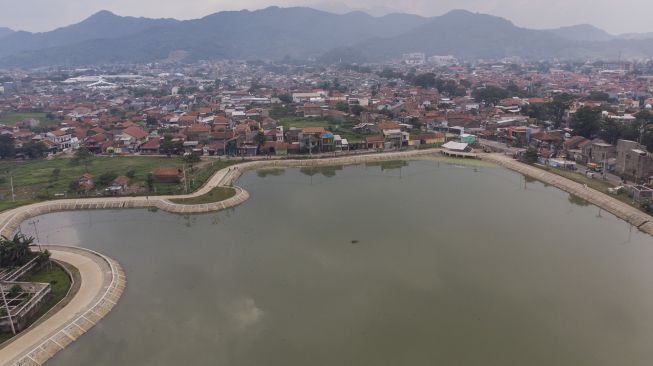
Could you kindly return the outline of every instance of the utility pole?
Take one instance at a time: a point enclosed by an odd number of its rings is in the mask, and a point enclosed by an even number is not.
[[[12,202],[15,202],[15,197],[13,181],[13,175],[10,175],[11,195],[12,193]]]
[[[184,179],[184,184],[185,194],[188,194],[188,185],[186,173],[185,164],[182,164]]]
[[[0,285],[0,292],[2,295],[3,300],[9,321],[11,326],[12,332],[15,336],[16,335],[16,331],[14,325],[10,312],[10,311],[7,300],[6,298],[4,289],[3,289],[1,283]]]
[[[38,236],[37,223],[40,221],[38,220],[33,220],[29,222],[29,223],[33,225],[34,230],[38,246],[39,246],[39,251],[42,252],[42,250],[39,235]]]

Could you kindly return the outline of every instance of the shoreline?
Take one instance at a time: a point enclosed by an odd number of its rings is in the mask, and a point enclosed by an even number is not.
[[[0,234],[9,238],[24,221],[34,217],[54,212],[103,209],[144,209],[153,208],[176,214],[199,214],[219,211],[240,205],[251,197],[248,192],[235,184],[244,173],[249,171],[270,168],[292,168],[316,166],[351,165],[369,162],[399,160],[421,157],[441,153],[441,148],[401,152],[393,152],[325,158],[302,159],[255,160],[242,162],[220,170],[210,177],[204,185],[194,192],[186,195],[92,198],[70,199],[47,201],[19,207],[0,213]],[[489,162],[524,175],[537,179],[569,193],[576,195],[633,225],[643,232],[653,236],[653,217],[614,198],[558,175],[535,168],[499,153],[480,153],[477,160]],[[174,203],[171,199],[193,198],[206,194],[216,187],[232,187],[237,191],[234,196],[222,201],[201,204],[189,205]]]
[[[67,264],[74,267],[79,271],[82,285],[66,305],[41,322],[19,334],[7,343],[0,351],[0,357],[3,365],[41,365],[65,348],[90,329],[113,309],[119,300],[126,286],[126,280],[123,270],[116,261],[94,251],[78,247],[73,247],[54,245],[44,245],[52,254],[53,259]]]
[[[378,161],[400,160],[439,153],[442,149],[425,149],[402,152],[392,152],[338,157],[307,159],[261,160],[246,161],[220,170],[210,177],[204,185],[192,193],[185,195],[122,197],[105,197],[55,200],[41,202],[19,207],[0,213],[0,235],[8,237],[12,235],[22,222],[34,217],[54,212],[96,209],[117,209],[134,208],[141,209],[154,208],[177,214],[198,214],[218,211],[237,206],[249,199],[249,193],[242,188],[235,185],[240,176],[248,171],[264,168],[285,167],[283,168],[317,166],[350,165]],[[194,198],[203,195],[220,186],[233,188],[237,191],[234,196],[226,200],[205,204],[187,205],[173,203],[170,199]]]
[[[263,160],[248,161],[217,171],[199,190],[187,195],[147,197],[96,198],[50,201],[19,207],[0,214],[0,235],[10,236],[26,220],[46,213],[73,210],[141,208],[156,208],[179,214],[206,213],[236,206],[250,198],[249,193],[242,188],[233,185],[245,172],[268,168],[285,168],[318,166],[351,165],[377,161],[401,160],[422,157],[440,153],[441,149],[427,149],[405,152],[394,152],[366,155],[313,159]],[[99,253],[79,247],[71,247],[50,245],[49,249],[60,256],[68,253],[69,261],[54,257],[79,269],[82,280],[87,282],[70,303],[37,326],[20,335],[0,351],[0,358],[11,360],[2,365],[42,364],[91,328],[116,305],[126,285],[124,272],[117,262]],[[646,214],[614,198],[558,175],[525,164],[499,153],[478,154],[478,159],[544,182],[602,208],[653,237],[653,217]],[[219,186],[232,187],[238,191],[235,196],[219,202],[195,205],[174,204],[168,200],[174,198],[188,198],[200,196]],[[104,263],[104,270],[94,272],[86,265],[84,271],[69,260],[76,255],[95,258],[97,267],[98,261]],[[79,297],[87,296],[94,291],[93,302],[84,304],[72,303]],[[52,325],[51,319],[61,322],[66,313],[69,317],[64,325]],[[21,352],[15,351],[22,344]],[[98,281],[103,283],[98,290]]]
[[[556,174],[522,163],[500,153],[492,153],[488,154],[480,154],[479,159],[488,161],[502,167],[530,177],[555,187],[566,192],[577,196],[592,204],[605,210],[635,227],[642,232],[646,233],[653,236],[653,217],[635,208],[608,195],[591,188],[587,188],[581,184]]]

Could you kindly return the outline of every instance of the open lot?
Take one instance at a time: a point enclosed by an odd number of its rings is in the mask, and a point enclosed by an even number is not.
[[[38,112],[20,112],[18,113],[9,113],[1,117],[0,118],[0,124],[13,125],[26,119],[35,119],[41,121],[42,124],[47,122],[46,113]]]
[[[315,118],[291,117],[284,117],[279,120],[279,122],[286,130],[293,127],[298,128],[323,127],[335,134],[337,134],[351,142],[358,142],[363,140],[366,135],[357,133],[352,130],[354,122],[347,119],[337,120],[339,119]]]
[[[68,158],[58,158],[50,160],[18,161],[12,161],[0,162],[0,194],[3,198],[0,202],[0,211],[41,200],[50,199],[65,196],[70,197],[75,195],[69,191],[70,182],[76,181],[87,171],[96,178],[106,172],[111,172],[117,175],[126,175],[132,170],[134,175],[130,182],[130,187],[145,189],[148,173],[160,167],[171,167],[182,168],[182,160],[177,157],[116,156],[114,157],[93,157],[88,165],[81,163],[75,164]],[[214,161],[197,163],[194,168],[187,170],[189,192],[200,186],[216,171],[231,163]],[[154,193],[163,194],[175,194],[184,192],[183,183],[154,183]],[[11,194],[11,181],[12,177],[16,201],[12,203]],[[91,194],[96,194],[94,189]]]

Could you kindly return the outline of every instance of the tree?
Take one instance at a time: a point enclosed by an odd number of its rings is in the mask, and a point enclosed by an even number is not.
[[[15,154],[15,147],[13,139],[10,135],[0,135],[0,158],[9,158],[14,156]]]
[[[365,108],[359,105],[352,105],[350,108],[350,112],[355,115],[358,116],[365,110]]]
[[[73,181],[71,181],[68,186],[68,191],[75,193],[79,192],[79,182],[75,180]]]
[[[88,167],[91,163],[93,155],[89,150],[84,147],[82,147],[76,151],[74,156],[71,160],[71,164],[76,165],[83,163],[85,167],[85,170],[88,171]]]
[[[160,145],[160,151],[164,154],[169,155],[176,154],[183,149],[183,141],[173,141],[172,136],[166,133],[163,140]]]
[[[263,131],[259,130],[254,137],[254,141],[259,149],[264,145],[266,141],[266,137]]]
[[[623,134],[624,130],[625,130],[624,126],[618,123],[613,119],[608,118],[602,121],[599,135],[602,139],[608,143],[612,144],[616,144]]]
[[[198,163],[201,160],[199,155],[195,153],[189,153],[191,154],[187,154],[182,157],[182,160],[184,163],[189,165],[191,170],[193,169],[194,164]]]
[[[114,172],[108,171],[110,172],[105,172],[98,176],[96,181],[98,186],[100,186],[100,187],[109,185],[113,180],[117,178],[117,174]]]
[[[472,91],[472,96],[478,103],[483,102],[487,104],[495,105],[499,103],[503,99],[507,98],[509,96],[509,92],[501,87],[491,85],[486,87],[476,88]]]
[[[29,142],[24,144],[23,143],[22,151],[27,157],[34,159],[40,158],[44,156],[48,149],[44,142]]]
[[[587,97],[588,100],[595,101],[609,101],[610,97],[608,93],[603,92],[599,91],[591,91]]]
[[[423,73],[425,74],[420,74],[415,76],[412,80],[412,83],[417,86],[419,86],[425,88],[430,88],[435,86],[436,84],[435,74],[433,73]]]
[[[336,110],[343,112],[347,112],[349,111],[349,107],[348,103],[347,103],[343,101],[339,101],[336,105]]]
[[[153,191],[154,187],[154,178],[152,173],[148,173],[147,177],[146,178],[146,183],[149,194],[150,193]]]
[[[34,242],[34,238],[26,236],[22,234],[16,234],[12,239],[2,236],[0,239],[0,268],[7,267],[15,267],[23,265],[30,259],[31,253],[28,247]]]
[[[146,125],[151,126],[158,125],[158,120],[156,118],[152,116],[148,116],[146,119]]]
[[[561,125],[566,111],[570,106],[575,97],[573,95],[566,93],[562,93],[554,96],[553,100],[549,103],[547,103],[547,108],[557,129]]]
[[[291,95],[286,93],[287,94],[280,94],[278,97],[283,103],[290,104],[293,102],[292,96]]]
[[[530,148],[523,154],[522,158],[523,162],[527,163],[528,164],[533,164],[537,162],[538,160],[538,153],[536,149]]]
[[[601,110],[588,107],[580,107],[571,119],[570,126],[574,131],[577,134],[590,139],[600,131],[601,119]]]

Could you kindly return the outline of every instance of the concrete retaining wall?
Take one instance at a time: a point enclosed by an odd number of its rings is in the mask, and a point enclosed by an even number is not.
[[[479,157],[484,160],[489,161],[506,168],[534,178],[538,180],[554,186],[567,192],[575,195],[597,206],[602,208],[636,227],[641,231],[653,236],[653,217],[627,204],[594,189],[588,188],[581,184],[547,171],[522,163],[502,154],[484,154]]]
[[[126,280],[124,272],[118,263],[114,260],[96,252],[81,248],[49,245],[44,247],[53,250],[75,252],[93,259],[104,267],[102,272],[105,277],[103,288],[93,300],[88,308],[79,309],[76,316],[60,328],[54,329],[44,338],[39,343],[32,346],[25,352],[15,359],[6,360],[0,360],[0,364],[16,366],[23,365],[42,365],[60,351],[64,349],[92,327],[111,311],[121,297],[126,285]]]
[[[426,149],[401,152],[315,159],[306,159],[264,160],[244,162],[217,172],[208,180],[206,184],[193,194],[176,196],[128,197],[71,199],[42,202],[17,208],[2,214],[0,218],[0,234],[8,237],[12,235],[22,222],[34,217],[55,212],[98,209],[155,208],[178,214],[198,214],[218,211],[239,205],[249,199],[249,193],[240,187],[234,186],[237,192],[234,197],[218,202],[194,205],[175,204],[170,199],[192,198],[206,193],[216,187],[233,185],[241,175],[250,170],[275,167],[297,167],[347,165],[378,161],[400,160],[433,154],[440,151],[439,149]]]

